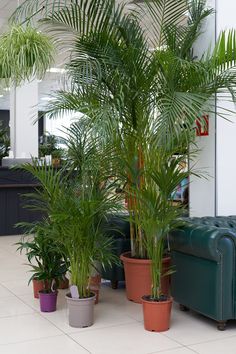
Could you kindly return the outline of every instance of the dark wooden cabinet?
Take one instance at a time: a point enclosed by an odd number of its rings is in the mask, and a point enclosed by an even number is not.
[[[23,195],[27,193],[31,192],[40,187],[39,183],[34,179],[32,175],[21,170],[16,170],[5,167],[1,167],[0,170],[0,236],[7,235],[13,235],[22,233],[21,229],[15,227],[16,224],[23,221],[26,222],[30,222],[42,219],[42,213],[24,208],[27,202]]]

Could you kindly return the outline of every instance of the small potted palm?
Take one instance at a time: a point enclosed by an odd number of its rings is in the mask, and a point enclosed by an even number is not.
[[[63,156],[63,149],[57,148],[56,148],[52,151],[51,156],[52,154],[52,166],[55,168],[57,168],[61,166],[61,160]]]
[[[28,263],[31,268],[32,275],[29,282],[33,281],[35,298],[40,298],[40,307],[42,312],[52,312],[56,310],[57,293],[57,289],[67,270],[68,266],[65,256],[62,251],[58,249],[56,244],[52,240],[50,234],[52,231],[52,226],[48,220],[45,219],[41,222],[37,222],[33,224],[24,223],[18,224],[26,230],[20,242],[17,243],[19,252],[25,250]]]
[[[179,165],[183,158],[182,156],[168,158],[167,154],[163,152],[163,154],[156,156],[155,163],[146,169],[145,174],[145,187],[135,193],[137,200],[136,200],[139,217],[137,222],[139,227],[145,235],[144,239],[144,243],[148,258],[150,261],[151,283],[151,292],[142,296],[142,300],[144,317],[144,325],[146,330],[159,332],[168,330],[170,325],[170,317],[172,300],[168,293],[165,293],[161,285],[163,277],[167,276],[172,272],[171,268],[167,270],[163,270],[163,258],[166,240],[168,234],[171,229],[177,227],[181,222],[180,216],[182,215],[183,211],[182,207],[175,205],[171,199],[171,195],[176,187],[189,172],[182,171]]]
[[[71,284],[70,293],[66,295],[69,311],[69,324],[73,327],[87,327],[93,325],[93,311],[95,299],[95,294],[91,289],[91,268],[94,267],[95,262],[98,261],[104,266],[117,260],[112,253],[112,243],[111,239],[105,236],[102,224],[104,219],[109,212],[116,209],[116,202],[113,197],[109,197],[108,188],[100,188],[90,180],[86,178],[86,187],[81,189],[78,186],[74,187],[62,187],[59,194],[54,198],[54,207],[52,211],[51,218],[58,229],[55,233],[56,237],[55,241],[64,248],[68,256],[70,264],[70,280]]]

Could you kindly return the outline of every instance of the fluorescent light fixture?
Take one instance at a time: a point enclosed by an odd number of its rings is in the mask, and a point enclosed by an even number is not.
[[[62,74],[66,72],[66,70],[62,68],[57,68],[53,67],[49,69],[48,68],[47,72],[54,73],[58,73]]]
[[[8,92],[12,89],[10,87],[6,87],[5,89],[4,87],[4,91]]]
[[[47,97],[42,97],[41,100],[44,101],[51,101],[55,98],[51,97],[45,96]]]

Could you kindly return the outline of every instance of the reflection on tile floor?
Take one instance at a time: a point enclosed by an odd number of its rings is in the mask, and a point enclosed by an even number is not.
[[[155,354],[159,353],[174,354],[189,354],[193,353],[206,354],[236,354],[236,322],[232,322],[224,332],[219,332],[214,322],[191,312],[184,313],[179,311],[178,306],[174,305],[170,330],[164,333],[154,333],[145,331],[143,327],[142,310],[141,305],[135,304],[126,300],[123,283],[118,290],[111,289],[109,282],[104,282],[101,291],[99,304],[95,306],[95,322],[92,327],[84,329],[71,328],[68,324],[68,317],[65,299],[66,290],[60,291],[58,301],[58,310],[53,313],[40,313],[38,300],[33,298],[31,286],[26,285],[29,277],[28,268],[24,265],[25,258],[16,253],[14,244],[20,238],[16,236],[0,237],[0,353],[7,354],[43,354],[83,354],[87,353],[98,354]]]

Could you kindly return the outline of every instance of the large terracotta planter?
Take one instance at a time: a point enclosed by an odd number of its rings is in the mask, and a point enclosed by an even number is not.
[[[139,259],[131,258],[130,253],[131,252],[127,252],[123,254],[120,257],[123,262],[125,274],[126,286],[126,292],[127,298],[131,301],[138,303],[142,303],[142,296],[149,294],[151,294],[151,260]],[[168,296],[169,292],[169,288],[170,278],[171,277],[167,276],[162,278],[161,285],[162,293]],[[170,257],[163,258],[163,274],[170,266]]]
[[[142,299],[143,308],[144,324],[145,329],[149,331],[160,332],[167,331],[170,327],[170,322],[172,303],[172,298],[168,299],[167,301],[163,301],[159,302],[147,300],[145,296]]]

